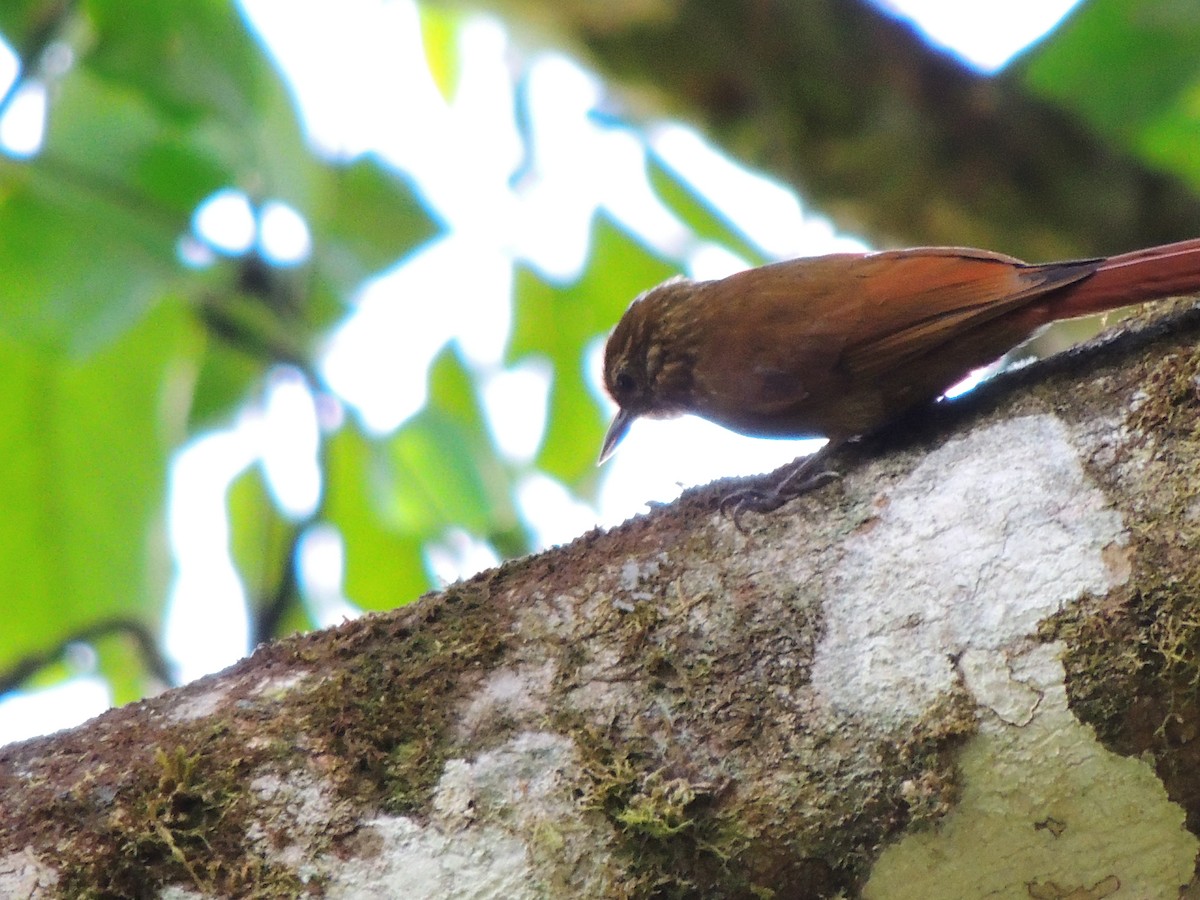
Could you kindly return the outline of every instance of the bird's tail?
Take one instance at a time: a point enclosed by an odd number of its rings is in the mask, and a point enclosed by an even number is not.
[[[1117,255],[1106,259],[1091,276],[1054,292],[1054,318],[1068,318],[1104,312],[1118,307],[1155,299],[1200,292],[1200,238],[1198,238]]]

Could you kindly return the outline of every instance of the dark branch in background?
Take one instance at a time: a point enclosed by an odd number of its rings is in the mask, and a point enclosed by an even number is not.
[[[198,312],[209,333],[229,346],[246,354],[267,369],[274,364],[290,365],[300,371],[314,392],[319,390],[320,380],[312,365],[306,349],[308,329],[303,319],[305,298],[293,274],[269,263],[253,252],[231,261],[234,268],[234,283],[221,293],[211,293],[203,297],[198,305]]]
[[[7,89],[0,97],[0,119],[8,112],[14,99],[25,82],[19,71],[17,75],[10,84]]]
[[[42,669],[59,661],[70,646],[77,643],[93,643],[106,637],[123,634],[133,641],[146,669],[166,686],[176,682],[170,667],[145,623],[129,617],[116,617],[96,622],[65,636],[57,643],[43,652],[31,654],[19,660],[7,670],[0,673],[0,695],[19,688],[26,680]]]
[[[268,364],[279,363],[292,366],[305,372],[310,363],[285,339],[279,336],[266,334],[260,330],[247,327],[247,323],[227,306],[206,300],[199,306],[199,315],[209,333],[232,347]]]
[[[307,332],[302,319],[306,300],[292,272],[270,264],[254,252],[236,261],[237,269],[235,289],[226,295],[209,295],[199,306],[200,316],[210,334],[230,346],[250,356],[263,366],[264,372],[276,365],[291,366],[301,377],[316,402],[325,390],[320,376],[296,335]],[[281,570],[270,587],[262,586],[249,601],[250,645],[254,646],[278,636],[281,624],[301,595],[296,572],[298,546],[307,529],[322,519],[327,485],[323,485],[322,495],[317,509],[303,520],[289,525],[286,538],[287,548],[281,559]],[[322,459],[317,461],[324,480],[327,471]],[[324,443],[323,437],[318,446],[318,455],[323,457]],[[268,547],[263,549],[264,557],[272,556]]]
[[[7,90],[0,97],[0,119],[7,112],[14,98],[26,84],[30,77],[38,77],[45,52],[68,28],[73,18],[78,4],[73,0],[63,0],[63,2],[42,4],[40,21],[35,22],[21,41],[17,42],[14,48],[18,63],[18,70]]]
[[[1200,234],[1200,201],[1184,183],[1146,168],[1066,112],[1027,94],[1015,76],[983,77],[926,44],[909,26],[852,0],[682,0],[660,4],[552,4],[542,0],[490,0],[514,17],[556,17],[567,40],[581,43],[605,76],[626,87],[636,115],[647,119],[667,113],[696,123],[745,164],[776,174],[799,189],[806,201],[838,223],[881,244],[974,244],[1037,260],[1108,254]]]
[[[270,593],[258,598],[251,604],[250,639],[251,647],[280,636],[279,628],[289,610],[296,604],[300,597],[298,581],[296,576],[298,547],[307,527],[298,525],[292,528],[278,581],[275,587]]]

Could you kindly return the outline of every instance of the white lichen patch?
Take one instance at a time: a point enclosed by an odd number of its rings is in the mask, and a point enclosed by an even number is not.
[[[651,581],[658,576],[660,569],[660,562],[654,559],[642,560],[629,559],[622,562],[618,582],[621,588],[630,595],[632,600],[650,600],[655,598],[656,594],[651,591],[642,590],[641,585],[647,581]]]
[[[259,820],[248,825],[246,838],[259,854],[275,863],[295,870],[303,876],[310,873],[310,848],[318,836],[323,833],[334,814],[333,788],[309,772],[298,770],[285,774],[269,773],[257,776],[249,783],[249,789],[256,795]]]
[[[579,766],[570,740],[547,733],[523,733],[497,748],[474,758],[448,760],[434,795],[430,820],[424,824],[405,817],[380,817],[364,823],[355,844],[361,850],[350,859],[327,860],[323,867],[330,877],[325,895],[344,900],[400,896],[408,900],[511,898],[515,900],[553,895],[547,886],[556,881],[586,884],[603,879],[600,869],[608,863],[593,834],[577,839],[586,829],[566,776]]]
[[[301,685],[309,679],[309,673],[301,671],[296,671],[264,678],[252,689],[251,693],[258,696],[273,700],[281,699]]]
[[[180,696],[179,701],[174,705],[169,714],[172,721],[176,723],[182,723],[211,717],[219,711],[228,697],[228,689],[224,686],[220,686],[198,693],[189,693]]]
[[[324,894],[332,900],[374,900],[381,897],[393,897],[408,900],[439,900],[509,898],[513,900],[545,896],[534,884],[525,844],[499,827],[488,827],[461,833],[449,833],[421,825],[406,817],[380,817],[362,824],[376,851],[371,857],[346,860],[331,868],[331,877]]]
[[[960,801],[937,828],[911,834],[882,852],[862,896],[890,900],[984,897],[1175,897],[1192,876],[1199,841],[1184,828],[1184,811],[1169,799],[1149,763],[1113,754],[1098,743],[1091,728],[1077,721],[1067,706],[1060,646],[1029,643],[1019,654],[994,657],[998,668],[989,674],[978,663],[968,685],[973,691],[990,680],[1003,707],[1000,714],[985,714],[979,731],[957,760],[964,792]],[[1015,685],[1011,695],[1002,685]]]
[[[1112,564],[1112,547],[1125,544],[1122,522],[1101,491],[1087,479],[1063,424],[1050,415],[1014,419],[979,430],[934,451],[882,501],[877,521],[845,541],[845,552],[823,607],[825,630],[814,657],[813,688],[834,714],[864,716],[890,727],[913,721],[956,681],[954,660],[966,652],[996,654],[1034,632],[1040,622],[1088,592],[1105,593],[1129,572]]]
[[[58,896],[56,889],[59,878],[56,869],[43,863],[30,847],[22,850],[0,856],[0,897],[26,898],[33,900]]]
[[[433,799],[436,822],[447,829],[471,823],[478,817],[487,820],[501,818],[507,821],[519,820],[527,816],[542,817],[548,812],[556,816],[575,813],[566,789],[565,775],[574,770],[574,754],[572,744],[566,738],[546,733],[528,732],[517,736],[500,747],[481,754],[473,761],[454,759],[447,762]]]
[[[551,661],[538,665],[527,665],[514,668],[502,668],[492,671],[469,699],[459,718],[457,730],[461,738],[469,738],[500,721],[526,723],[533,723],[544,719],[548,710],[548,700],[557,668]]]
[[[170,885],[159,892],[158,896],[159,900],[213,900],[212,895],[205,894],[199,891],[194,888],[182,885]]]
[[[178,702],[171,709],[169,715],[173,722],[182,723],[211,717],[218,714],[230,697],[231,688],[238,684],[235,680],[221,680],[208,690],[190,691],[180,695]],[[249,694],[271,700],[281,699],[308,679],[311,675],[306,672],[291,672],[285,674],[262,678],[250,689]]]

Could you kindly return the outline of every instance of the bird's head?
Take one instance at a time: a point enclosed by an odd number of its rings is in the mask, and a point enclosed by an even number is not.
[[[702,284],[676,277],[646,292],[635,299],[616,326],[605,347],[604,386],[619,408],[604,438],[599,463],[606,461],[637,417],[663,418],[679,414],[687,408],[691,390],[696,328],[689,301]]]

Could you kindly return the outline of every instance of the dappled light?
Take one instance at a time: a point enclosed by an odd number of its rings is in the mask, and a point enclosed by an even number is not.
[[[602,342],[633,297],[677,273],[706,281],[773,260],[868,247],[855,230],[909,243],[946,229],[974,235],[980,221],[1020,207],[987,173],[929,177],[954,191],[920,206],[902,193],[928,160],[901,151],[941,146],[907,105],[920,79],[879,86],[889,171],[847,137],[839,104],[815,98],[802,128],[789,121],[774,77],[682,75],[685,87],[621,67],[629,55],[583,27],[588,62],[492,15],[398,1],[309,4],[248,0],[240,7],[171,2],[153,17],[65,5],[51,28],[35,29],[14,7],[0,11],[0,152],[0,331],[10,477],[4,493],[11,539],[0,543],[10,627],[0,634],[0,670],[58,645],[105,615],[125,615],[163,646],[180,680],[230,664],[257,642],[402,603],[495,564],[619,522],[717,477],[769,471],[820,444],[744,439],[697,419],[638,422],[604,469],[595,460],[613,405],[600,384]],[[1098,92],[1085,89],[1109,63],[1072,49],[1099,24],[1080,15],[1016,62],[1004,97],[1046,96],[1089,122],[1146,185],[1144,167],[1195,179],[1186,75],[1146,79],[1136,115],[1127,113],[1110,77]],[[1005,28],[963,25],[963,10],[887,4],[982,69],[993,70],[1056,23],[1070,4],[999,10]],[[85,672],[62,663],[42,680],[104,677],[119,704],[159,686],[153,667],[129,643],[103,643]],[[1038,246],[1073,246],[1069,232],[1050,217],[1017,230]],[[1135,70],[1145,73],[1149,43],[1097,40]],[[859,191],[877,198],[899,186],[901,213],[875,219]],[[1134,209],[1138,191],[1114,188],[1111,210]],[[0,739],[4,717],[24,718],[29,707],[0,705]],[[973,112],[1004,109],[990,92]],[[1044,203],[1081,194],[1067,184]],[[1184,35],[1163,50],[1185,57]],[[860,166],[879,181],[863,189]]]

